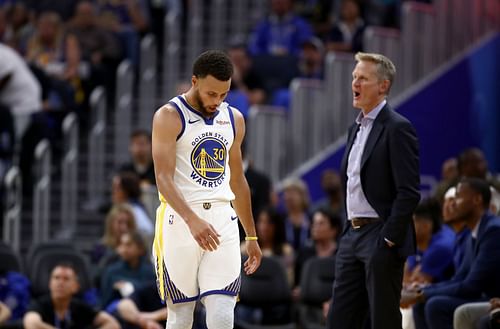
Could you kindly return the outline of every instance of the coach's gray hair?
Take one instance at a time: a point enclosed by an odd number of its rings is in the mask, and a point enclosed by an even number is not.
[[[380,80],[389,80],[390,84],[386,94],[388,94],[393,83],[395,77],[396,71],[396,67],[390,59],[383,55],[375,53],[369,53],[357,52],[354,59],[358,62],[363,61],[368,61],[376,64],[377,68],[377,75]]]

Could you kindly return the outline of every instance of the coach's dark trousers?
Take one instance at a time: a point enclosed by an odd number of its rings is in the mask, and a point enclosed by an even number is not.
[[[404,263],[405,259],[399,255],[396,248],[389,248],[380,234],[384,222],[374,222],[357,229],[351,227],[347,228],[340,241],[336,257],[336,274],[333,292],[333,300],[328,319],[328,329],[361,329],[369,312],[371,329],[402,329],[402,321],[399,305],[401,292]]]

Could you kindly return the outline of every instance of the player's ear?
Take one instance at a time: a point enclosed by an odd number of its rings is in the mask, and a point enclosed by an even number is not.
[[[198,79],[195,75],[193,75],[191,80],[192,86],[196,86]]]

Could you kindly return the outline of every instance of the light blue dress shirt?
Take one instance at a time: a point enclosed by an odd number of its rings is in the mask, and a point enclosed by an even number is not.
[[[360,217],[378,218],[379,216],[368,202],[362,188],[360,175],[361,169],[361,161],[365,146],[373,125],[375,119],[387,102],[385,99],[384,100],[365,116],[364,116],[362,110],[358,115],[355,121],[359,126],[354,142],[348,157],[347,172],[347,189],[346,202],[348,219]]]

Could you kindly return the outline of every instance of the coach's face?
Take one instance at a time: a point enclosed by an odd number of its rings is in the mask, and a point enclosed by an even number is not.
[[[217,108],[223,101],[226,97],[229,91],[231,83],[231,79],[224,81],[217,80],[214,76],[209,75],[203,78],[199,78],[193,75],[192,82],[194,89],[194,95],[196,104],[192,104],[197,107],[196,109],[201,112],[203,116],[210,117],[216,112]]]
[[[352,74],[353,79],[352,81],[353,103],[353,107],[363,110],[365,115],[378,105],[384,98],[388,90],[389,85],[389,81],[380,79],[377,73],[377,66],[375,63],[368,61],[359,61],[356,65]]]

